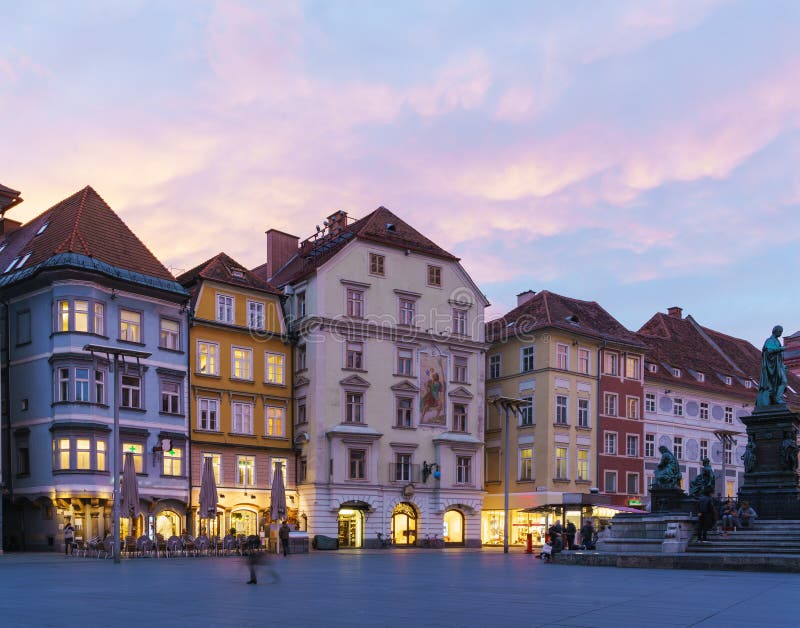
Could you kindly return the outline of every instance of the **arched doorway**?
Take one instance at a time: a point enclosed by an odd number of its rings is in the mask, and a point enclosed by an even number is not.
[[[338,540],[340,548],[359,548],[363,546],[364,524],[364,516],[367,506],[360,502],[342,504],[339,510],[337,519],[338,531]]]
[[[144,515],[140,514],[132,520],[128,517],[120,517],[120,538],[124,539],[129,536],[137,538],[143,534],[144,534]]]
[[[457,510],[449,510],[445,512],[443,520],[443,537],[444,541],[447,546],[464,546],[465,521],[463,513]]]
[[[164,539],[168,539],[172,536],[180,536],[182,532],[181,523],[181,517],[176,512],[169,510],[161,510],[156,516],[155,522],[157,534],[160,534]]]
[[[412,504],[405,502],[401,502],[393,509],[392,516],[392,533],[395,545],[400,546],[412,546],[416,544],[417,538],[417,512]]]
[[[235,534],[239,535],[242,534],[249,536],[258,534],[257,517],[257,513],[247,509],[234,509],[231,514],[231,528],[235,528]]]

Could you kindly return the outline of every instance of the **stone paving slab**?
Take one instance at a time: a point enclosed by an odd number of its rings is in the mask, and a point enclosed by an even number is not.
[[[112,561],[47,554],[7,554],[0,557],[0,620],[3,626],[226,626],[274,625],[313,626],[523,626],[618,627],[633,626],[762,628],[797,626],[800,615],[800,576],[794,574],[633,569],[546,564],[525,553],[449,550],[421,551],[315,552],[311,554],[270,558],[261,569],[261,580],[257,586],[246,585],[247,569],[241,557],[128,559],[116,566]],[[268,571],[273,568],[282,580],[276,584],[266,584]]]

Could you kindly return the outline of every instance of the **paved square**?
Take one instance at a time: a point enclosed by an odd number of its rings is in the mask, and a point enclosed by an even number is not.
[[[118,566],[107,560],[69,558],[56,554],[10,554],[0,557],[1,618],[3,626],[222,626],[277,625],[312,626],[691,626],[739,628],[795,627],[800,624],[800,576],[789,574],[628,569],[548,565],[522,553],[503,554],[496,551],[379,550],[358,552],[318,552],[286,558],[272,557],[261,569],[259,585],[246,586],[247,568],[241,558],[126,559]],[[268,568],[273,568],[282,576],[279,584],[266,584]]]

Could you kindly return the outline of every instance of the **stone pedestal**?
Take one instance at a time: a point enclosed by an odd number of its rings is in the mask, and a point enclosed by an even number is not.
[[[696,500],[687,496],[681,488],[666,488],[650,487],[651,505],[650,509],[652,513],[694,513]]]
[[[758,406],[752,415],[742,417],[749,438],[754,441],[756,461],[753,469],[745,473],[743,485],[739,488],[739,499],[748,501],[761,519],[800,519],[800,478],[797,468],[797,458],[795,453],[794,463],[786,461],[784,453],[784,441],[787,439],[793,443],[797,442],[798,429],[800,425],[800,417],[783,405]]]

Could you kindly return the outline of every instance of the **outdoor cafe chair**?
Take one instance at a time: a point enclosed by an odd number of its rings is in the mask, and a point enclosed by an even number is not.
[[[223,542],[223,551],[226,556],[230,552],[236,551],[237,547],[237,543],[235,537],[229,534],[224,537]]]
[[[153,542],[145,535],[141,535],[136,542],[138,556],[152,555],[153,550],[154,546]]]
[[[173,535],[167,540],[166,545],[166,556],[174,556],[182,551],[182,546],[181,541],[178,537]]]
[[[103,545],[105,554],[105,558],[113,558],[115,550],[114,545],[114,541],[113,536],[110,535],[105,538]]]
[[[188,534],[181,535],[181,542],[183,547],[184,555],[188,556],[190,554],[197,555],[197,550],[194,537]]]
[[[129,535],[125,537],[123,553],[130,557],[137,554],[137,549],[136,540],[134,536]]]
[[[195,545],[196,549],[199,554],[204,554],[208,555],[210,551],[210,547],[209,538],[204,535],[200,535],[195,541]]]

